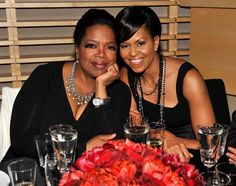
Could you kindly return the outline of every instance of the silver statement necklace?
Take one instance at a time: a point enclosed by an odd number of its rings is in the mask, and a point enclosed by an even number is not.
[[[80,105],[88,103],[92,97],[94,93],[94,92],[87,94],[83,95],[79,94],[79,93],[76,88],[75,85],[75,72],[76,66],[79,62],[77,59],[72,66],[71,74],[67,77],[66,84],[66,88],[68,92],[68,96],[72,96],[72,99],[76,100],[78,105]]]
[[[165,85],[166,67],[166,62],[164,58],[165,57],[160,56],[160,68],[158,80],[155,86],[155,87],[154,91],[150,92],[152,93],[146,94],[144,95],[150,95],[157,89],[157,99],[159,100],[160,110],[160,118],[158,122],[158,123],[162,123],[165,124],[164,117],[164,113],[165,95]],[[144,93],[142,89],[142,87],[140,77],[135,76],[134,86],[136,102],[138,103],[138,108],[143,118],[145,118],[143,109],[143,105],[142,101]],[[138,88],[141,94],[140,97],[137,91]]]

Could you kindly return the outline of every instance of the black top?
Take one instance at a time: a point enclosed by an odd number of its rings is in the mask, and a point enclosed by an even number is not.
[[[35,135],[42,133],[47,132],[49,127],[55,124],[63,123],[72,125],[78,132],[78,149],[77,153],[79,154],[85,150],[85,145],[88,140],[99,134],[107,134],[116,133],[118,138],[123,138],[123,123],[128,119],[130,104],[130,92],[128,86],[118,80],[108,87],[107,88],[108,97],[111,97],[111,102],[103,107],[95,108],[92,102],[93,97],[78,120],[75,119],[68,101],[63,81],[62,71],[63,63],[50,63],[52,64],[41,65],[34,70],[22,87],[15,101],[13,109],[10,128],[11,140],[11,146],[8,154],[14,153],[14,157],[26,156],[38,159],[37,158],[37,153],[34,139]],[[5,160],[10,159],[5,156]]]
[[[164,107],[164,118],[166,126],[167,131],[168,130],[177,136],[192,139],[195,139],[191,124],[190,111],[189,107],[188,102],[184,96],[183,93],[183,81],[185,76],[188,71],[192,69],[196,69],[193,65],[187,62],[185,62],[180,66],[177,79],[176,86],[176,90],[178,102],[177,105],[171,108],[167,107]],[[142,98],[144,115],[150,121],[158,121],[160,116],[160,110],[159,99],[157,104],[154,104]],[[131,90],[134,95],[135,89],[134,84],[135,74],[129,68],[128,73],[128,77]]]

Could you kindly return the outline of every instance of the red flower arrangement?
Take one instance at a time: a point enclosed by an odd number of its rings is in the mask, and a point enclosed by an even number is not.
[[[180,163],[178,155],[170,155],[159,149],[153,148],[143,144],[134,143],[129,141],[115,140],[105,144],[101,147],[97,147],[90,151],[85,152],[81,157],[76,160],[73,167],[70,167],[70,170],[63,175],[58,185],[61,186],[132,186],[184,186],[195,186],[200,185],[197,178],[199,173],[193,164]]]

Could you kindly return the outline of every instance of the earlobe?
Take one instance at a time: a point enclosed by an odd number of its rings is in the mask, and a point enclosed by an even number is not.
[[[155,36],[154,39],[154,51],[157,51],[159,44],[159,36]]]
[[[76,59],[79,59],[79,49],[78,48],[74,49],[76,50],[75,54],[76,56],[75,55]]]

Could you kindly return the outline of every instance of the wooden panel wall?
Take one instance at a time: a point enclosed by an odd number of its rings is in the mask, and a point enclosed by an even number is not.
[[[200,69],[205,78],[222,78],[225,82],[227,94],[236,95],[236,53],[235,55],[236,47],[236,8],[232,9],[218,8],[191,8],[191,24],[190,61],[196,66]]]
[[[20,87],[35,67],[40,64],[44,63],[62,61],[68,61],[73,60],[74,47],[72,38],[74,27],[81,15],[89,8],[101,8],[106,9],[115,16],[119,10],[125,6],[136,5],[142,5],[149,6],[155,10],[161,19],[163,26],[163,34],[161,43],[164,49],[164,54],[168,56],[184,57],[188,58],[189,54],[189,38],[190,40],[189,25],[190,21],[188,9],[183,9],[178,6],[178,0],[137,0],[122,0],[118,1],[114,0],[106,0],[102,1],[98,0],[89,0],[85,1],[73,0],[68,1],[64,0],[51,1],[41,0],[0,0],[0,90],[3,86]]]

